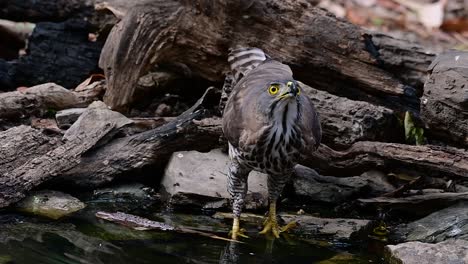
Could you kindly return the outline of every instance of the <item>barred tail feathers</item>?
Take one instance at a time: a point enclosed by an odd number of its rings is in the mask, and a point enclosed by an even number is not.
[[[249,47],[243,48],[238,48],[230,50],[228,57],[228,61],[230,65],[231,71],[234,77],[234,83],[236,83],[251,70],[256,67],[264,61],[270,57],[264,53],[262,49]]]

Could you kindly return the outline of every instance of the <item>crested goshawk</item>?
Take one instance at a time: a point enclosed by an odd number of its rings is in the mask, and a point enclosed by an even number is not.
[[[278,226],[276,215],[276,203],[284,186],[293,172],[293,168],[301,156],[307,155],[317,149],[321,140],[321,128],[317,112],[309,98],[301,92],[305,84],[293,79],[292,71],[289,66],[275,60],[270,59],[263,51],[257,48],[238,48],[230,51],[228,59],[232,72],[231,87],[225,85],[224,90],[232,88],[223,112],[223,132],[229,143],[229,155],[231,160],[228,171],[228,191],[232,195],[234,219],[231,233],[231,237],[236,240],[238,236],[244,236],[239,227],[239,220],[247,190],[247,178],[250,171],[255,170],[268,174],[269,213],[261,234],[272,233],[276,238],[285,229]]]

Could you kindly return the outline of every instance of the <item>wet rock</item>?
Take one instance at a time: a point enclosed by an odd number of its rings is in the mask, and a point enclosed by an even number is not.
[[[334,239],[350,239],[353,234],[356,234],[368,225],[370,222],[369,220],[359,219],[335,218],[322,218],[316,217],[309,215],[298,215],[280,214],[280,217],[287,223],[294,221],[300,225],[293,231],[298,234],[311,234],[324,236],[331,237]]]
[[[423,218],[411,223],[399,226],[396,230],[393,239],[397,241],[419,241],[431,243],[443,241],[452,238],[464,239],[468,241],[468,204],[463,202],[442,210],[433,213]]]
[[[15,207],[21,211],[54,219],[58,219],[71,214],[80,210],[84,208],[86,205],[76,198],[68,194],[56,191],[44,190],[33,193],[21,201]]]
[[[144,185],[140,183],[125,183],[95,190],[91,196],[85,199],[85,203],[89,205],[94,209],[98,210],[130,212],[136,210],[143,210],[148,209],[154,205],[159,203],[160,197],[153,188]]]
[[[385,247],[385,253],[384,255],[387,262],[393,264],[430,264],[434,263],[453,264],[463,264],[468,263],[468,244],[467,240],[452,239],[435,244],[432,244],[414,241],[396,245],[389,245]]]
[[[329,237],[333,239],[350,239],[352,235],[356,234],[367,226],[370,222],[369,220],[359,219],[333,218],[321,218],[303,214],[304,215],[296,215],[284,213],[279,213],[279,217],[287,223],[294,221],[299,224],[298,226],[290,231],[302,236],[312,235],[316,236],[316,235]],[[241,213],[241,221],[253,223],[261,226],[266,216],[248,213]],[[218,212],[212,216],[217,219],[232,219],[234,216],[230,213],[224,213]]]
[[[86,109],[87,108],[70,108],[72,109],[68,109],[62,110],[57,112],[55,117],[58,127],[62,129],[68,129],[79,117]]]
[[[372,170],[370,171],[364,172],[360,177],[366,181],[371,195],[375,196],[383,194],[392,192],[396,189],[388,180],[388,179],[387,175],[380,171]]]
[[[366,185],[366,181],[358,177],[336,178],[338,177],[325,176],[319,175],[314,169],[299,165],[295,167],[296,176],[293,180],[293,184],[296,195],[306,198],[307,200],[331,203],[336,204],[346,201],[352,197],[356,197],[363,189]]]
[[[231,197],[227,190],[227,174],[229,158],[226,154],[222,153],[220,149],[216,149],[206,153],[202,153],[195,151],[189,151],[177,152],[173,154],[166,169],[162,182],[163,192],[170,204],[177,206],[194,206],[214,209],[227,208]],[[246,199],[246,209],[254,209],[266,207],[268,194],[266,181],[267,175],[253,171],[249,174],[248,185],[248,191]]]

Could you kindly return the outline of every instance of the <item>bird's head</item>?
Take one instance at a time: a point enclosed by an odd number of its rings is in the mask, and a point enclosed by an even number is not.
[[[267,83],[264,91],[262,96],[260,96],[259,101],[263,109],[267,110],[266,114],[270,120],[280,118],[289,110],[295,109],[292,111],[296,112],[299,101],[301,94],[300,88],[296,80],[288,79],[284,81],[275,81]]]
[[[293,99],[299,96],[300,94],[300,89],[296,81],[294,80],[287,80],[289,81],[281,82],[274,82],[270,83],[267,90],[269,94],[273,99],[275,101],[286,99]]]

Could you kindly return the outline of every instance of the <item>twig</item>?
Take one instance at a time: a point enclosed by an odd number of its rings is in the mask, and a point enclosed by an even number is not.
[[[100,211],[96,213],[96,217],[112,222],[138,230],[152,230],[173,231],[181,233],[192,234],[208,237],[214,239],[222,240],[231,242],[244,243],[242,242],[218,236],[210,233],[199,231],[184,227],[173,226],[160,222],[155,221],[141,217],[121,212],[112,213]]]

